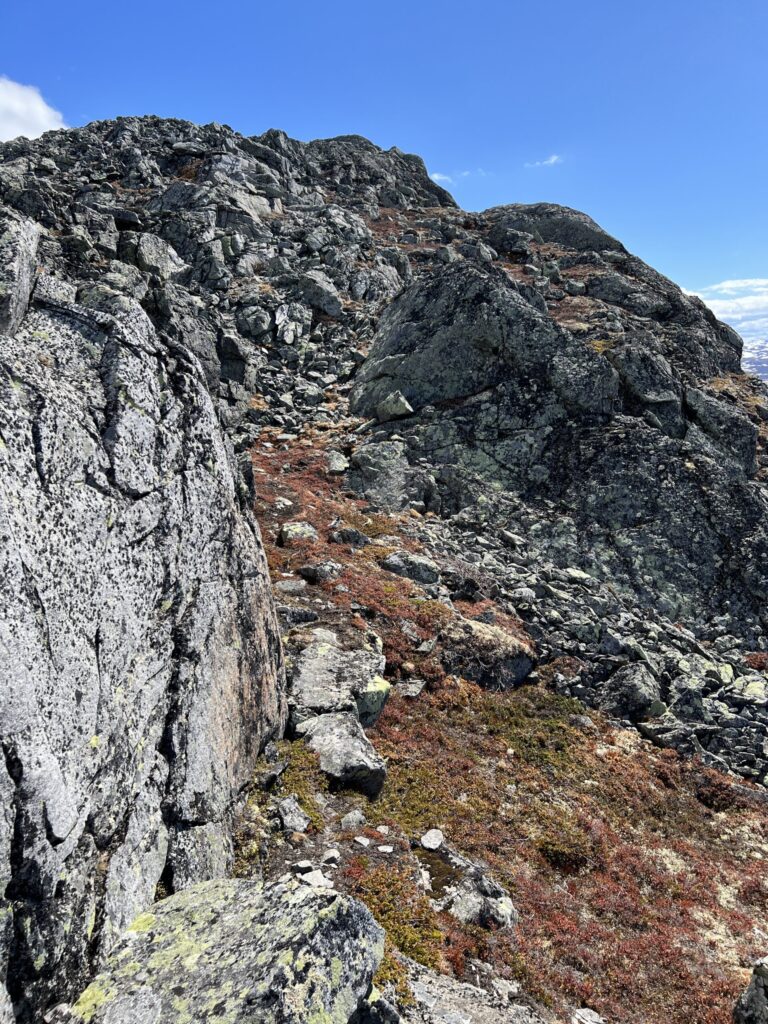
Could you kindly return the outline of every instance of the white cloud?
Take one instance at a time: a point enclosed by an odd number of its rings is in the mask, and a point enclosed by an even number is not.
[[[61,114],[46,103],[37,87],[18,83],[4,76],[0,76],[0,141],[10,140],[22,135],[32,139],[46,131],[66,127]]]
[[[524,163],[525,168],[549,167],[563,163],[563,158],[557,154],[553,154],[542,160],[531,162]]]
[[[768,278],[753,278],[727,280],[691,293],[698,295],[715,314],[718,318],[733,327],[744,339],[745,345],[743,362],[747,369],[756,369],[759,363],[764,365],[768,351]]]
[[[768,278],[726,280],[694,292],[709,306],[718,318],[733,326],[745,339],[762,339],[768,337]]]
[[[487,178],[485,177],[492,176],[493,172],[489,172],[480,167],[473,170],[467,170],[453,171],[450,175],[438,172],[431,173],[430,177],[439,184],[460,185],[463,179],[474,177]]]

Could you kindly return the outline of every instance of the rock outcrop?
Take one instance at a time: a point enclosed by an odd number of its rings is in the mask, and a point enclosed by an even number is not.
[[[384,933],[361,903],[295,880],[266,886],[253,881],[211,881],[195,885],[151,907],[131,922],[100,973],[70,1008],[60,1007],[52,1016],[54,1022],[77,1024],[178,1024],[224,1020],[236,1024],[347,1024],[358,1017],[383,953]]]
[[[10,214],[3,227],[0,448],[2,604],[0,731],[3,749],[2,879],[5,898],[2,973],[21,1019],[81,986],[93,964],[100,963],[128,922],[152,900],[160,878],[172,890],[226,872],[232,855],[226,827],[264,741],[281,730],[284,719],[280,648],[266,565],[248,493],[220,427],[198,360],[184,345],[160,337],[137,301],[100,285],[79,292],[68,278],[36,273],[38,225]]]
[[[755,966],[750,984],[738,1002],[734,1011],[733,1020],[734,1024],[766,1024],[768,1020],[768,963],[764,960],[760,960]]]

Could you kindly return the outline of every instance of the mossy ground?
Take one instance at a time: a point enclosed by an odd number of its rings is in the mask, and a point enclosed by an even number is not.
[[[483,960],[564,1015],[568,1006],[587,1005],[621,1024],[668,1024],[685,1018],[686,1024],[729,1024],[734,1001],[746,983],[752,960],[765,952],[765,916],[767,908],[768,814],[738,796],[732,781],[642,741],[634,731],[615,730],[594,714],[594,728],[585,726],[583,706],[555,695],[543,685],[494,694],[446,674],[437,652],[418,652],[421,642],[435,638],[450,609],[427,600],[416,585],[380,570],[378,563],[391,547],[373,545],[358,551],[327,543],[329,523],[345,522],[379,538],[397,534],[397,546],[419,549],[409,538],[408,516],[372,517],[325,472],[325,456],[298,443],[255,456],[270,564],[277,578],[311,558],[341,560],[346,570],[336,583],[315,588],[336,617],[330,628],[373,629],[383,638],[390,680],[419,676],[429,685],[415,701],[394,694],[370,736],[388,763],[388,780],[369,817],[390,824],[391,836],[412,839],[437,826],[462,853],[486,864],[493,876],[509,890],[521,918],[515,935],[460,926],[446,915],[434,913],[419,886],[407,842],[393,863],[364,859],[351,847],[337,883],[360,895],[388,930],[390,952],[381,970],[395,984],[398,948],[416,959],[462,975],[469,957]],[[320,533],[318,545],[299,551],[277,548],[273,540],[281,518],[310,520]],[[318,778],[316,766],[302,764],[301,755],[280,787],[296,792],[310,817]],[[467,616],[493,610],[497,624],[519,636],[522,626],[485,600],[454,609]],[[539,665],[542,684],[567,665]],[[276,515],[272,504],[277,496],[289,497],[294,505]]]
[[[627,1024],[661,1024],[674,1019],[681,1006],[690,1004],[690,1024],[725,1024],[746,976],[745,969],[761,950],[763,913],[768,901],[765,872],[768,843],[767,816],[731,799],[727,817],[707,806],[713,792],[734,792],[730,783],[671,752],[653,749],[631,733],[611,729],[596,716],[594,733],[576,726],[584,708],[539,687],[525,687],[509,693],[487,693],[465,682],[453,682],[415,702],[394,697],[372,735],[378,751],[388,758],[389,776],[378,805],[379,815],[412,836],[437,825],[460,850],[485,863],[510,893],[521,916],[516,946],[491,935],[465,935],[469,954],[490,960],[558,1005],[583,1003]]]

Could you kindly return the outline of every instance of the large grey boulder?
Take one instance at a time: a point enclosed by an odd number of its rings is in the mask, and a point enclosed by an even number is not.
[[[504,250],[509,248],[508,236],[511,231],[513,241],[517,241],[516,233],[522,231],[533,235],[543,242],[556,242],[573,249],[602,251],[607,250],[625,252],[624,247],[618,240],[608,234],[588,215],[570,208],[550,203],[512,204],[490,209],[486,215],[491,223],[489,238],[494,247]]]
[[[30,251],[35,230],[11,217],[14,244],[4,250],[5,333],[0,338],[0,606],[0,732],[5,758],[0,774],[0,870],[6,926],[0,934],[0,969],[21,1019],[31,1019],[51,1001],[76,991],[136,913],[151,902],[159,879],[175,888],[226,872],[232,853],[226,826],[263,743],[281,729],[284,718],[280,646],[260,537],[197,361],[185,348],[160,338],[138,303],[105,288],[87,297],[99,310],[51,296],[72,294],[65,288],[42,288],[28,309]]]
[[[355,900],[295,881],[263,885],[257,881],[216,881],[199,884],[154,905],[131,923],[112,952],[105,967],[69,1010],[58,1010],[53,1020],[75,1024],[188,1024],[192,1021],[226,1021],[232,1024],[347,1024],[356,1016],[370,990],[372,978],[383,955],[384,933],[364,906]]]
[[[635,663],[620,668],[599,688],[598,703],[602,710],[611,715],[636,721],[644,718],[662,714],[666,708],[661,700],[660,684],[646,665]]]
[[[464,262],[443,267],[432,276],[413,285],[387,307],[380,321],[374,347],[358,375],[351,397],[352,410],[364,415],[375,415],[378,405],[397,389],[416,412],[429,404],[454,402],[487,392],[522,375],[541,375],[551,387],[545,400],[553,406],[550,416],[564,416],[566,406],[598,414],[612,410],[618,395],[618,378],[610,365],[558,327],[528,302],[502,271]]]

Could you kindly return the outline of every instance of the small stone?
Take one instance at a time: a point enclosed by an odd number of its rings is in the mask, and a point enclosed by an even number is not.
[[[363,812],[358,809],[354,809],[342,817],[340,824],[343,831],[352,831],[361,827],[365,824],[366,818]]]
[[[315,868],[312,862],[308,860],[294,862],[291,866],[291,871],[295,874],[306,874],[310,872]]]
[[[313,870],[301,876],[301,881],[315,888],[333,888],[334,884],[332,880],[325,875],[319,870]]]
[[[297,596],[305,591],[307,587],[307,582],[302,579],[298,580],[279,580],[274,585],[275,590],[280,593],[287,596]]]
[[[341,858],[340,850],[334,848],[328,850],[323,854],[322,863],[332,865],[337,864]]]
[[[330,475],[340,475],[346,472],[349,467],[349,460],[340,452],[333,450],[327,451],[327,470]]]
[[[424,689],[426,684],[424,680],[418,679],[402,683],[397,684],[395,688],[397,693],[402,696],[413,699],[419,696]]]
[[[445,838],[443,833],[440,829],[434,828],[429,830],[421,837],[420,842],[423,848],[427,850],[434,851],[439,850],[443,844]]]
[[[347,544],[354,548],[361,548],[371,544],[370,538],[358,529],[351,527],[342,527],[330,533],[330,539],[332,543]]]
[[[354,842],[363,847],[367,848],[370,844],[371,840],[366,837],[362,836],[357,836],[354,838]]]
[[[310,819],[301,808],[296,797],[292,795],[279,801],[277,808],[279,817],[283,828],[286,832],[301,833],[305,833],[311,823]]]
[[[572,1014],[570,1024],[605,1024],[605,1020],[595,1011],[588,1008],[582,1008],[577,1010]]]
[[[376,831],[385,836],[389,834],[390,830],[388,825],[380,825],[376,827]]]
[[[388,571],[422,584],[431,584],[439,582],[440,574],[437,565],[429,558],[403,550],[393,553],[382,560],[381,566]]]
[[[308,583],[315,585],[335,580],[340,576],[343,571],[343,566],[336,562],[329,560],[320,563],[308,564],[301,567],[298,570],[299,575]]]
[[[377,847],[378,852],[386,854],[391,854],[395,848],[390,845],[381,845]]]
[[[383,422],[394,419],[410,415],[415,411],[403,394],[398,390],[386,396],[376,407],[376,415],[379,422]]]
[[[293,547],[303,543],[315,543],[318,539],[318,533],[312,525],[306,522],[291,522],[282,524],[278,537],[278,545],[285,547]]]

